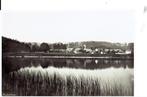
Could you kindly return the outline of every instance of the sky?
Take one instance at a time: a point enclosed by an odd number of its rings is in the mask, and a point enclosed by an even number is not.
[[[93,11],[74,11],[46,12],[48,11],[40,12],[15,12],[11,11],[3,12],[2,18],[3,20],[3,36],[21,41],[28,42],[46,42],[50,43],[59,42],[65,42],[86,41],[100,41],[121,42],[133,42],[134,38],[135,26],[134,14],[130,11],[119,10],[98,10],[100,11],[97,10]]]

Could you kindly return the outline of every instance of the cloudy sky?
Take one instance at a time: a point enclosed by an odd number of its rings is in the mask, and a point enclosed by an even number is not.
[[[3,12],[3,36],[4,36],[22,41],[31,42],[49,42],[53,43],[54,42],[63,42],[82,41],[101,41],[122,42],[132,42],[134,38],[134,29],[135,25],[134,16],[132,12],[130,11],[123,11],[110,10],[112,11],[104,10],[101,10],[97,11],[72,11],[52,12]]]

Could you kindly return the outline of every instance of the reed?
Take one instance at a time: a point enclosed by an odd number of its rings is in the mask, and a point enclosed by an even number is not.
[[[90,96],[88,95],[93,96],[91,95],[98,96],[132,96],[133,94],[133,85],[134,87],[133,80],[133,69],[125,68],[127,69],[121,68],[117,69],[113,68],[105,69],[97,69],[93,70],[85,69],[63,68],[47,67],[49,68],[35,67],[26,67],[14,72],[11,72],[9,76],[11,84],[11,89],[13,86],[13,92],[17,95],[31,95],[36,96],[34,95],[50,96],[54,95],[59,96],[57,95],[63,96],[61,95],[68,96],[73,96],[71,95],[78,96],[85,96],[83,95]]]

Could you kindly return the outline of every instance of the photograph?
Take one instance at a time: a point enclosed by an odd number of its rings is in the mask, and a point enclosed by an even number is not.
[[[81,10],[67,11],[36,11],[32,12],[26,11],[4,11],[2,14],[3,24],[2,43],[2,95],[5,96],[134,96],[134,47],[135,21],[135,17],[133,11],[129,10],[118,10],[114,9],[108,10],[104,10],[89,10],[85,11]]]

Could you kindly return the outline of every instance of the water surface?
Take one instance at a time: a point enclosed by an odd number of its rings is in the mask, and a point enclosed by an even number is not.
[[[36,95],[49,96],[47,95],[54,96],[62,95],[66,96],[75,95],[79,96],[84,95],[89,96],[87,95],[93,96],[91,95],[109,96],[113,95],[118,96],[131,96],[133,95],[134,83],[133,61],[131,60],[114,60],[92,59],[36,59],[14,58],[6,58],[8,59],[3,59],[3,81],[2,87],[3,91],[3,95],[30,95],[34,96]]]

